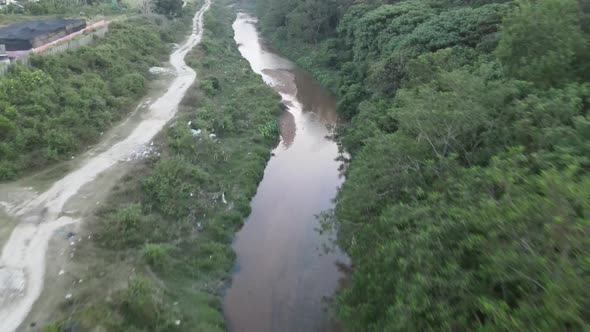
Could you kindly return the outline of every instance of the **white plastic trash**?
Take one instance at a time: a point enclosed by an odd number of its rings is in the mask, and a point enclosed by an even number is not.
[[[196,129],[198,130],[192,129],[191,128],[191,132],[193,136],[194,137],[196,138],[200,136],[201,133],[201,129]]]

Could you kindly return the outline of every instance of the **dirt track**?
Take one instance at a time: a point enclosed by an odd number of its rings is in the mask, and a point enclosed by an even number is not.
[[[9,214],[19,222],[4,245],[0,259],[0,322],[2,322],[2,331],[15,331],[26,317],[43,289],[47,249],[49,241],[57,230],[67,225],[79,222],[81,218],[74,212],[65,210],[66,203],[76,196],[82,188],[101,181],[113,170],[112,166],[128,159],[133,152],[148,146],[153,138],[175,114],[179,104],[188,89],[196,79],[196,73],[184,63],[184,56],[201,41],[203,26],[203,18],[212,1],[206,0],[205,4],[194,16],[192,33],[186,42],[170,55],[170,63],[176,75],[162,96],[149,105],[148,110],[131,133],[108,148],[81,161],[78,167],[53,184],[44,192],[17,205],[4,204]],[[95,205],[95,200],[85,203]],[[85,210],[91,206],[80,207]]]

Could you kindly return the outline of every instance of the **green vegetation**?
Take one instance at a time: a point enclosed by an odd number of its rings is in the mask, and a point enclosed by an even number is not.
[[[176,17],[182,13],[182,9],[183,1],[181,0],[155,0],[154,9],[155,12],[166,16],[170,18]]]
[[[41,16],[50,17],[65,17],[69,16],[76,17],[82,16],[88,18],[93,18],[97,17],[140,14],[149,14],[156,9],[166,7],[172,10],[173,15],[165,15],[171,17],[175,17],[180,16],[182,9],[182,0],[119,0],[115,1],[109,0],[88,0],[84,1],[74,0],[39,0],[37,1],[22,1],[21,5],[11,4],[0,9],[0,25],[4,25],[10,23],[30,19],[37,19]],[[159,10],[158,13],[167,14],[164,10]]]
[[[38,18],[38,16],[60,17],[65,16],[76,16],[80,15],[88,17],[110,15],[117,15],[133,9],[133,5],[129,7],[125,4],[118,1],[114,7],[112,1],[108,0],[84,1],[84,2],[68,0],[41,0],[37,1],[24,2],[22,5],[11,4],[5,7],[0,10],[0,18],[3,24],[5,19],[9,21],[13,21],[34,18]]]
[[[590,112],[589,57],[590,9],[586,1],[568,0],[496,1],[425,1],[409,0],[388,4],[377,1],[358,3],[335,1],[256,0],[262,30],[279,50],[293,57],[338,94],[340,114],[351,122],[340,134],[341,143],[351,154],[346,181],[339,194],[333,220],[342,246],[352,258],[351,284],[337,295],[337,315],[352,331],[515,331],[526,330],[545,331],[586,330],[590,328],[590,301],[585,287],[590,283]]]
[[[181,20],[170,22],[160,19],[149,20],[145,18],[130,19],[123,22],[110,23],[108,36],[91,45],[56,55],[38,55],[30,58],[30,67],[13,65],[7,75],[0,77],[0,180],[12,179],[28,171],[38,169],[56,161],[67,159],[98,140],[101,134],[128,111],[134,102],[145,93],[148,68],[158,64],[167,57],[168,49],[167,44],[178,39],[179,24],[190,24],[190,17],[186,16]]]
[[[84,331],[100,327],[108,331],[223,331],[225,327],[220,297],[234,262],[234,253],[231,247],[232,238],[250,211],[249,202],[255,193],[272,148],[277,142],[278,134],[269,123],[275,123],[282,110],[279,97],[253,72],[236,47],[231,26],[236,13],[222,4],[214,4],[206,15],[205,33],[201,44],[188,55],[188,63],[199,73],[200,83],[191,88],[183,101],[178,115],[157,140],[156,145],[162,154],[144,161],[122,181],[98,216],[91,231],[95,239],[93,252],[106,252],[105,264],[133,264],[134,272],[125,288],[109,284],[97,294],[97,289],[89,288],[76,296],[82,299],[75,307],[65,307],[62,320],[52,326],[75,323]],[[196,139],[190,129],[201,129],[201,134]],[[113,292],[112,298],[105,294]]]
[[[0,9],[0,25],[7,23],[16,22],[32,18],[37,20],[39,16],[56,17],[71,16],[98,17],[122,15],[145,14],[157,13],[172,18],[181,16],[183,12],[183,0],[119,0],[115,1],[107,0],[89,0],[85,1],[71,0],[40,0],[24,2],[22,5],[11,4]]]

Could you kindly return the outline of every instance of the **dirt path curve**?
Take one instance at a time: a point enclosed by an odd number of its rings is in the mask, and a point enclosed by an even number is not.
[[[113,145],[107,150],[84,161],[80,167],[53,184],[47,191],[10,211],[17,216],[20,222],[11,234],[3,249],[0,259],[0,317],[1,331],[6,332],[16,330],[28,314],[43,289],[46,255],[49,239],[60,227],[80,221],[65,215],[64,206],[68,200],[78,193],[81,187],[95,180],[97,176],[128,156],[138,146],[149,143],[153,138],[175,114],[179,104],[188,89],[196,79],[196,73],[184,63],[184,56],[201,41],[203,29],[203,18],[212,1],[206,0],[204,5],[194,16],[192,33],[186,42],[171,54],[170,62],[177,73],[164,95],[151,104],[145,117],[131,133],[121,141]]]

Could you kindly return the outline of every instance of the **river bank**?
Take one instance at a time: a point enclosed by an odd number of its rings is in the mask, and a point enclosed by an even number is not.
[[[336,295],[336,314],[350,331],[509,330],[587,330],[590,324],[585,286],[590,280],[588,272],[590,189],[588,136],[590,120],[588,53],[590,10],[576,0],[502,1],[468,2],[380,1],[362,2],[275,0],[255,0],[262,32],[299,62],[306,62],[323,81],[336,83],[339,115],[352,120],[339,134],[339,141],[350,154],[345,183],[339,191],[333,220],[339,243],[352,260],[350,284]]]
[[[64,276],[75,285],[71,298],[59,305],[61,318],[47,327],[55,329],[75,324],[85,330],[99,326],[114,331],[126,331],[133,328],[153,331],[170,328],[179,331],[223,331],[225,326],[220,297],[235,258],[230,246],[235,231],[241,227],[243,218],[250,213],[249,202],[255,191],[278,135],[277,117],[282,111],[278,97],[250,69],[239,53],[233,41],[231,28],[232,12],[222,4],[214,3],[205,18],[205,31],[201,45],[187,55],[187,62],[199,75],[199,83],[189,89],[181,104],[176,117],[153,142],[159,154],[137,163],[137,167],[117,183],[102,206],[85,228],[76,233],[76,239],[84,239],[76,245],[74,270],[65,269]]]
[[[242,55],[249,63],[253,71],[261,76],[267,84],[281,96],[286,109],[281,120],[281,139],[265,169],[264,176],[251,203],[252,211],[246,220],[244,226],[237,234],[233,247],[238,257],[231,284],[224,298],[224,309],[231,331],[336,331],[339,327],[333,322],[328,301],[338,286],[341,275],[338,265],[347,265],[347,258],[331,241],[329,232],[319,233],[321,227],[318,215],[333,208],[333,200],[343,179],[340,172],[342,156],[334,139],[332,130],[338,123],[335,98],[307,73],[288,60],[279,56],[265,46],[265,41],[259,36],[256,18],[240,11],[233,24],[234,38]]]
[[[72,290],[78,283],[82,283],[82,278],[72,280],[71,272],[59,267],[76,265],[72,262],[79,253],[75,252],[83,239],[81,220],[86,221],[124,174],[131,169],[138,150],[146,151],[150,141],[176,112],[180,100],[195,79],[195,73],[184,64],[183,58],[190,49],[200,41],[202,28],[202,17],[207,5],[195,15],[193,33],[183,45],[170,56],[170,66],[175,75],[166,83],[167,91],[153,102],[146,100],[140,104],[132,116],[106,135],[103,142],[68,165],[74,169],[54,184],[47,178],[47,189],[38,194],[33,187],[19,188],[13,192],[26,194],[21,202],[16,201],[4,204],[12,219],[17,219],[18,223],[3,246],[0,268],[2,300],[0,304],[0,317],[3,329],[11,331],[17,328],[21,323],[35,304],[29,326],[38,330],[39,322],[55,316],[50,314],[65,301],[72,306]],[[85,265],[93,265],[89,254],[83,261]],[[45,276],[46,256],[50,263]],[[44,290],[43,302],[36,300]],[[64,286],[44,288],[45,281],[50,286]],[[22,183],[36,180],[26,179]],[[54,246],[48,247],[50,240]],[[140,157],[148,156],[144,152]]]

